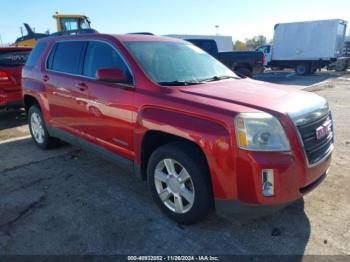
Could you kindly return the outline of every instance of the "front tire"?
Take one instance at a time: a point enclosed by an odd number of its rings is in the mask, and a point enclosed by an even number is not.
[[[50,136],[48,132],[46,127],[45,122],[40,109],[37,105],[32,105],[28,112],[29,129],[33,140],[38,147],[42,149],[48,149],[57,146],[59,142],[59,140]]]
[[[148,178],[148,183],[154,199],[163,212],[172,219],[181,224],[192,224],[204,218],[213,206],[213,200],[208,167],[204,158],[196,147],[186,143],[178,142],[159,147],[151,156],[149,161],[147,170]]]

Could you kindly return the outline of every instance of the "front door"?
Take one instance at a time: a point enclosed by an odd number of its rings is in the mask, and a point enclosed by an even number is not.
[[[131,85],[133,81],[129,67],[116,48],[108,43],[99,41],[89,41],[87,48],[83,69],[83,74],[86,78],[85,83],[88,89],[89,96],[87,108],[90,116],[86,131],[89,135],[96,138],[98,144],[129,159],[133,159],[133,143],[134,117],[136,109],[133,105],[134,93],[134,87]],[[96,80],[95,76],[98,69],[108,69],[119,69],[129,76],[130,81],[130,85],[111,83]]]

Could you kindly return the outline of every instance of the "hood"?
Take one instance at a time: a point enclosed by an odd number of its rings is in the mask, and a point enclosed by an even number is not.
[[[312,93],[298,90],[294,87],[273,84],[265,82],[257,81],[250,79],[241,79],[237,80],[226,80],[208,83],[200,85],[189,86],[180,88],[180,91],[191,95],[204,97],[225,102],[233,103],[239,105],[252,108],[263,111],[273,111],[282,114],[288,114],[297,125],[304,124],[313,120],[328,111],[328,103],[324,98]]]

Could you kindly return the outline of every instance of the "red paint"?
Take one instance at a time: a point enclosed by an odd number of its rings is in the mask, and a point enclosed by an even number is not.
[[[21,78],[21,74],[22,66],[6,66],[0,64],[0,107],[3,107],[15,105],[17,106],[22,104],[22,95]],[[0,54],[4,52],[17,51],[30,51],[32,48],[22,47],[4,47],[0,49]]]
[[[300,91],[296,91],[292,88],[260,82],[248,79],[226,80],[184,87],[163,87],[151,81],[123,45],[124,41],[182,41],[163,37],[132,35],[114,36],[98,34],[100,35],[83,35],[73,38],[86,39],[97,39],[108,42],[118,48],[130,66],[134,76],[135,88],[111,83],[105,83],[92,79],[76,76],[70,76],[45,70],[44,62],[53,43],[58,38],[47,38],[48,47],[43,56],[39,71],[25,68],[23,74],[24,93],[36,98],[39,102],[47,124],[60,128],[122,156],[141,164],[141,150],[142,140],[146,132],[153,130],[160,131],[182,137],[197,144],[204,153],[209,165],[215,199],[237,199],[247,203],[260,204],[278,204],[292,201],[302,197],[300,189],[313,182],[326,172],[330,164],[330,159],[315,167],[308,168],[303,150],[294,125],[286,113],[285,105],[302,96],[309,96],[312,100],[313,94]],[[234,117],[239,112],[260,112],[268,112],[278,118],[285,130],[291,145],[291,153],[276,153],[250,152],[242,150],[237,147],[234,125]],[[276,195],[268,198],[263,196],[261,190],[261,169],[274,169],[275,175]],[[70,39],[73,37],[62,37],[59,39]],[[83,84],[85,88],[76,87]],[[42,82],[43,77],[48,78]]]

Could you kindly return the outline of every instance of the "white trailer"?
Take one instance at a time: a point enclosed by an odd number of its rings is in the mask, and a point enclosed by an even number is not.
[[[182,39],[206,39],[215,40],[216,43],[218,48],[218,52],[232,52],[233,50],[233,43],[232,36],[211,35],[189,35],[183,34],[185,35],[174,34],[170,34],[165,36]]]
[[[263,46],[258,48],[258,51],[264,52],[266,60],[266,65],[270,67],[287,68],[295,68],[296,73],[302,75],[313,73],[318,69],[326,66],[336,61],[342,54],[346,32],[347,22],[340,19],[335,19],[331,20],[326,20],[276,24],[274,31],[273,46]]]

